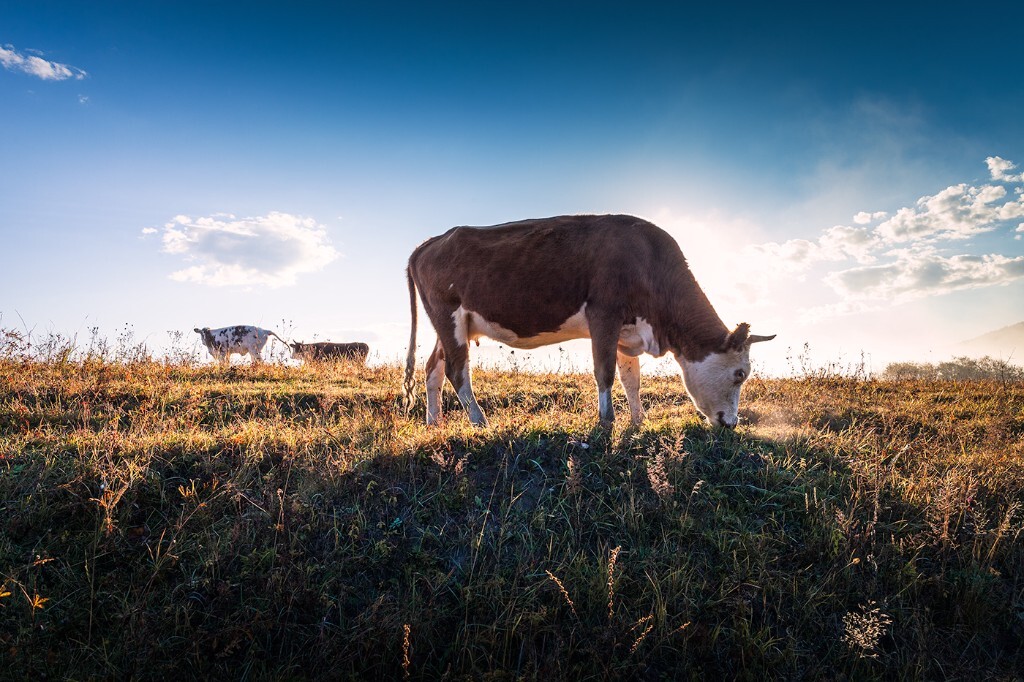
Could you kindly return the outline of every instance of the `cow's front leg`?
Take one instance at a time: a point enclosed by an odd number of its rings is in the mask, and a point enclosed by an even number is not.
[[[634,426],[638,426],[643,422],[645,415],[640,399],[640,368],[639,357],[627,355],[621,352],[617,352],[617,362],[620,380],[624,389],[631,414],[631,422]]]
[[[597,315],[596,310],[593,316],[588,315],[588,324],[590,325],[595,377],[598,391],[599,419],[602,425],[610,428],[614,422],[614,410],[612,400],[612,387],[615,379],[617,338],[622,324],[615,324],[613,320]]]

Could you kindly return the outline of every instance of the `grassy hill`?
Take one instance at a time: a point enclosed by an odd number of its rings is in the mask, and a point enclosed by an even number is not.
[[[639,430],[626,429],[625,408],[612,435],[594,429],[596,402],[591,376],[477,372],[474,384],[492,427],[472,431],[447,392],[452,419],[434,431],[398,410],[399,368],[301,367],[218,368],[100,360],[39,362],[13,358],[0,361],[0,651],[11,679],[219,677],[223,679],[625,679],[812,678],[1019,679],[1024,665],[1024,384],[860,381],[833,377],[748,382],[741,407],[746,424],[733,433],[707,429],[698,419],[677,378],[648,379],[643,390],[650,420]]]

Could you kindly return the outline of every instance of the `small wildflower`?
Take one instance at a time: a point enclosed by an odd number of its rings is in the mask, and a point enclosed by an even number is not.
[[[668,500],[675,491],[673,486],[669,483],[664,460],[664,454],[658,451],[647,464],[647,475],[653,491],[663,500]]]
[[[634,642],[630,650],[630,654],[634,653],[642,642],[654,627],[653,618],[653,614],[649,614],[638,621],[631,629],[631,631],[642,625],[646,624],[646,628],[641,633]]]
[[[410,679],[410,674],[411,663],[410,654],[410,639],[411,629],[409,624],[403,624],[403,658],[402,662],[403,674],[404,679]]]
[[[892,622],[892,618],[881,610],[874,602],[869,602],[866,606],[862,606],[859,613],[855,612],[849,612],[843,617],[844,631],[842,639],[848,646],[862,657],[875,659],[879,657],[878,645],[880,640],[886,633]]]
[[[551,581],[555,583],[566,602],[570,607],[574,615],[578,617],[574,604],[562,582],[553,574],[549,570],[545,570],[546,573]]]
[[[618,546],[611,551],[608,566],[607,577],[608,599],[608,612],[609,622],[612,618],[614,609],[614,577],[617,560],[622,546]]]
[[[568,473],[566,480],[566,490],[571,493],[576,492],[581,488],[582,480],[579,464],[575,455],[570,455],[567,460],[566,465]]]
[[[671,632],[669,636],[684,632],[690,625],[692,622],[688,621],[683,624]]]

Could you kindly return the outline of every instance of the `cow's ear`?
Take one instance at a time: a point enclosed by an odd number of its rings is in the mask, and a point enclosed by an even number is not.
[[[747,342],[749,331],[749,324],[745,323],[740,323],[726,338],[724,346],[724,350],[731,350],[735,351],[742,350]]]
[[[202,334],[202,330],[198,328],[194,328],[193,332]]]

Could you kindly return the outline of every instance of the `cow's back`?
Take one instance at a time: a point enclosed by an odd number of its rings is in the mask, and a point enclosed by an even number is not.
[[[462,306],[525,337],[555,329],[589,302],[623,309],[626,313],[638,299],[649,298],[655,285],[651,275],[664,267],[658,261],[666,259],[685,264],[676,244],[666,233],[646,221],[630,216],[596,216],[580,215],[522,221],[487,227],[458,227],[423,243],[410,257],[410,269],[426,301],[437,300],[448,306]]]

